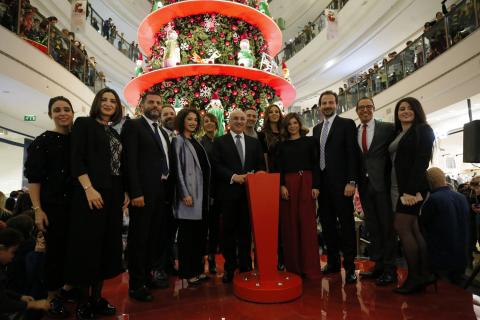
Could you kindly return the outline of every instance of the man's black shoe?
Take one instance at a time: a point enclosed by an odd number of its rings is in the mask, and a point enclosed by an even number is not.
[[[88,303],[84,303],[77,306],[75,315],[77,320],[95,320],[95,316],[94,313],[93,308],[90,302],[86,302]]]
[[[381,268],[374,267],[368,271],[362,272],[359,273],[359,274],[361,278],[370,279],[376,279],[381,276],[384,272],[384,270],[385,269]]]
[[[350,270],[346,270],[345,277],[345,283],[348,284],[352,284],[357,282],[357,277],[355,271],[355,269],[348,269]]]
[[[149,291],[145,286],[144,286],[137,289],[130,289],[129,292],[129,297],[138,301],[143,302],[151,302],[153,299],[153,297]]]
[[[322,270],[322,273],[325,275],[336,273],[340,272],[340,268],[339,266],[335,266],[327,264]]]
[[[154,271],[152,272],[152,276],[151,278],[147,280],[147,287],[151,289],[154,289],[159,288],[164,289],[169,287],[169,282],[167,274],[163,271]]]
[[[234,277],[234,273],[232,272],[225,271],[225,272],[222,278],[222,282],[225,283],[230,283],[232,282]]]
[[[393,284],[397,282],[397,275],[395,271],[387,271],[389,272],[384,272],[381,276],[377,278],[375,283],[376,283],[377,286],[386,286],[390,284]]]
[[[112,305],[105,299],[101,298],[97,301],[92,303],[93,310],[95,314],[107,316],[111,316],[116,314],[116,308]]]
[[[55,318],[64,318],[68,317],[69,313],[67,309],[65,307],[61,298],[58,297],[54,297],[50,302],[50,310],[48,311],[48,315]]]

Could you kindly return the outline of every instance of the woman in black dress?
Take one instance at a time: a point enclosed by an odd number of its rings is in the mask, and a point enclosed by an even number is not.
[[[177,185],[174,203],[175,216],[178,220],[178,251],[179,277],[187,280],[189,284],[195,285],[208,278],[204,273],[204,256],[206,244],[206,215],[209,205],[209,195],[210,165],[206,151],[202,146],[193,136],[200,129],[200,117],[197,109],[182,109],[176,116],[176,129],[180,134],[172,140],[172,144],[175,156],[176,181]]]
[[[39,231],[44,233],[47,247],[45,266],[45,280],[48,293],[48,299],[51,305],[50,314],[56,316],[66,316],[67,312],[59,295],[59,291],[65,284],[64,274],[66,247],[68,232],[68,220],[71,197],[72,182],[70,174],[70,131],[73,121],[74,111],[70,102],[66,97],[58,96],[50,99],[48,106],[48,114],[54,123],[54,129],[46,131],[36,138],[28,148],[25,166],[25,174],[29,183],[28,187],[33,209],[35,213],[35,223]],[[65,290],[72,289],[66,285]]]
[[[283,119],[283,115],[278,105],[272,104],[265,109],[264,116],[264,121],[262,129],[258,134],[258,138],[262,146],[266,164],[267,172],[278,172],[278,170],[276,162],[277,148],[281,140],[281,134],[280,129]],[[284,269],[281,229],[282,231],[281,225],[279,226],[278,243],[278,262],[277,267],[280,271]]]
[[[259,141],[261,142],[266,161],[267,167],[267,172],[276,172],[276,161],[275,157],[277,152],[276,149],[281,139],[280,127],[283,120],[283,116],[280,109],[277,105],[273,104],[268,106],[265,110],[264,115],[264,121],[262,129],[258,136]]]
[[[218,252],[219,240],[218,242],[219,230],[219,214],[217,210],[218,206],[215,202],[214,189],[215,191],[214,176],[211,174],[210,185],[210,197],[208,214],[207,219],[207,231],[208,237],[207,250],[209,273],[216,274],[216,265],[215,256]],[[203,118],[203,130],[205,133],[200,140],[200,141],[206,152],[211,165],[213,162],[213,145],[216,131],[218,130],[218,119],[212,114],[206,113]]]
[[[104,280],[115,277],[123,272],[122,263],[122,224],[123,210],[129,203],[128,195],[124,191],[121,162],[122,154],[122,146],[119,134],[110,126],[120,121],[122,116],[122,110],[118,94],[112,89],[106,88],[99,91],[95,97],[90,112],[90,116],[77,118],[72,129],[71,146],[71,169],[75,182],[73,190],[70,230],[70,238],[68,250],[66,272],[67,282],[80,286],[82,295],[76,310],[77,319],[93,319],[96,315],[113,315],[117,310],[101,296]]]
[[[402,243],[408,268],[408,277],[401,287],[394,289],[395,293],[408,294],[421,290],[435,280],[428,272],[426,243],[420,231],[418,220],[420,210],[428,190],[428,185],[426,177],[426,171],[432,157],[433,145],[435,138],[432,128],[427,124],[425,114],[419,101],[411,97],[402,98],[396,105],[395,112],[395,126],[398,135],[390,145],[389,150],[392,162],[391,185],[391,195],[395,218],[394,225]]]

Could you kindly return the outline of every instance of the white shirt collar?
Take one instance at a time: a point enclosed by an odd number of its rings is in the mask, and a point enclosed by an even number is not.
[[[367,128],[371,128],[374,127],[375,123],[375,119],[373,118],[368,122],[367,123]],[[363,127],[363,125],[365,124],[361,123],[361,127]]]
[[[242,139],[244,138],[244,134],[243,132],[241,133],[235,133],[232,131],[230,131],[231,134],[235,141],[236,135],[240,135]]]
[[[142,115],[142,116],[153,129],[153,123],[157,123],[158,126],[158,122],[156,121],[154,121],[150,119],[144,115]]]
[[[323,120],[325,121],[323,122],[328,121],[329,124],[332,124],[333,122],[333,121],[337,115],[335,114],[334,114],[329,118],[328,119],[326,118]]]

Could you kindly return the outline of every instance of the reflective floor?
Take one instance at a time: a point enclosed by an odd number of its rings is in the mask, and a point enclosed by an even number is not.
[[[240,300],[233,295],[232,285],[224,285],[221,281],[221,273],[197,287],[181,288],[181,281],[171,278],[171,288],[154,290],[154,301],[149,303],[136,302],[128,298],[128,275],[124,274],[107,282],[105,288],[105,297],[118,308],[117,320],[189,319],[283,319],[287,320],[294,319],[416,319],[426,320],[431,319],[465,320],[476,319],[473,307],[472,294],[443,282],[438,282],[438,289],[436,293],[433,286],[427,288],[426,292],[409,296],[401,296],[392,292],[392,287],[379,288],[372,281],[366,280],[359,281],[356,285],[343,285],[343,271],[341,275],[329,276],[320,280],[304,281],[304,292],[301,298],[285,304],[255,304]],[[357,270],[366,270],[371,266],[369,262],[361,261],[357,263]],[[400,283],[404,281],[405,271],[399,271]]]

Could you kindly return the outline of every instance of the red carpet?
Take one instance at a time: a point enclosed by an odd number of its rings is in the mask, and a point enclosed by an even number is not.
[[[432,285],[423,293],[406,296],[394,294],[391,287],[379,288],[371,280],[363,280],[354,285],[343,286],[342,281],[343,274],[325,277],[321,280],[304,281],[304,292],[302,297],[292,302],[283,304],[257,304],[241,301],[233,295],[232,284],[224,285],[221,281],[221,273],[197,287],[175,288],[175,283],[180,284],[173,276],[171,280],[171,288],[153,291],[155,300],[150,303],[139,303],[128,298],[128,275],[124,274],[107,282],[105,288],[105,297],[119,309],[116,318],[120,320],[189,319],[280,319],[284,320],[307,319],[335,320],[340,319],[406,319],[465,320],[476,319],[474,312],[471,293],[443,282],[438,282],[438,293]],[[359,261],[356,269],[365,270],[370,266],[369,262]],[[400,284],[405,276],[403,269],[400,273]]]

